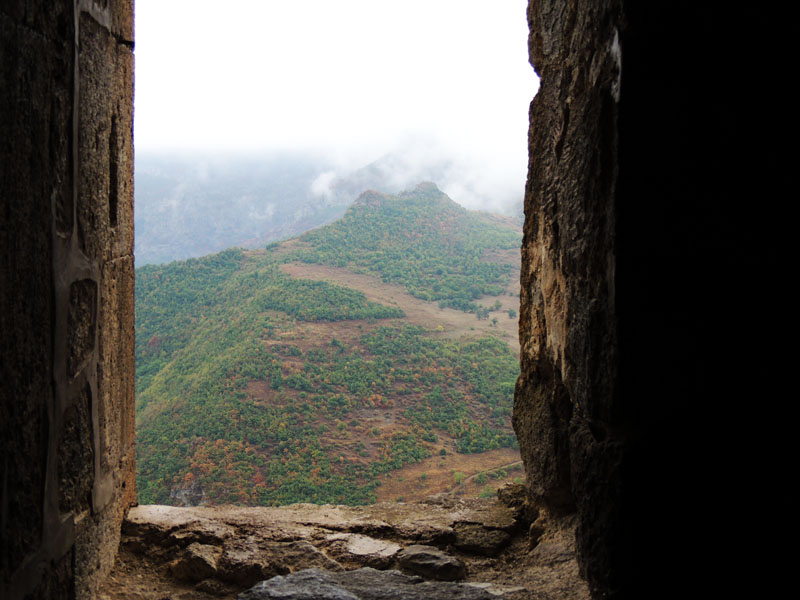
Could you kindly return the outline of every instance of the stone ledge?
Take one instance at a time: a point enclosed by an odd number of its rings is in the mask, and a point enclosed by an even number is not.
[[[312,568],[328,574],[372,570],[384,573],[406,571],[404,577],[422,581],[456,579],[467,587],[453,587],[448,590],[480,597],[588,599],[588,590],[578,575],[572,522],[540,519],[546,530],[537,541],[547,552],[537,552],[528,538],[528,524],[523,511],[493,499],[461,499],[454,496],[448,499],[432,498],[424,503],[383,503],[366,506],[346,506],[298,504],[281,507],[176,507],[153,505],[133,507],[124,523],[119,560],[105,587],[102,599],[131,598],[157,600],[167,595],[185,600],[235,597],[257,583]],[[443,572],[414,570],[404,557],[420,546],[439,556]],[[454,576],[452,565],[464,565]],[[559,561],[551,560],[557,552]]]

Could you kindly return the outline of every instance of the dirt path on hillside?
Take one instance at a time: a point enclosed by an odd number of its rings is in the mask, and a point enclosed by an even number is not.
[[[502,470],[506,471],[511,470],[513,476],[516,472],[518,477],[522,475],[523,464],[521,459],[506,464],[498,465],[482,471],[487,477],[487,481],[498,478],[498,474]],[[476,486],[483,485],[487,482],[481,483],[475,480],[480,474],[479,472],[464,478],[461,483],[454,486],[447,490],[448,493],[458,493],[461,488],[474,483]],[[513,481],[513,477],[507,474],[501,478],[501,483],[494,486],[495,489]]]
[[[519,295],[518,273],[512,277],[505,294],[497,297],[487,295],[477,302],[486,306],[491,306],[498,300],[502,308],[490,313],[489,319],[478,320],[475,314],[448,308],[440,309],[437,303],[425,301],[414,297],[399,286],[384,283],[379,277],[355,273],[347,268],[334,267],[322,265],[292,262],[281,265],[283,271],[293,277],[303,279],[321,280],[346,286],[361,291],[369,300],[387,305],[397,306],[403,310],[410,322],[435,332],[440,326],[443,334],[448,337],[475,336],[492,336],[500,338],[507,343],[515,354],[519,355],[518,324],[518,317],[510,318],[506,311],[511,308],[517,312],[519,307]],[[493,319],[497,319],[497,324],[493,324]]]
[[[507,471],[506,475],[499,478],[489,477],[480,484],[474,480],[479,473],[489,473],[521,463],[519,451],[511,448],[497,449],[475,454],[460,454],[453,451],[450,443],[451,450],[444,456],[438,454],[380,476],[381,485],[375,490],[378,501],[396,501],[419,502],[434,494],[445,492],[450,492],[465,497],[477,497],[488,488],[493,491],[516,478],[524,479],[524,472],[521,468]]]

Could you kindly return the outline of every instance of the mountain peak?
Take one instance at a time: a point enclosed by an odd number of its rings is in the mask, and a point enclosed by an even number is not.
[[[360,194],[353,203],[353,207],[360,206],[377,206],[391,198],[388,194],[375,190],[369,189]]]
[[[438,186],[433,182],[425,181],[420,183],[415,187],[415,191],[426,192],[437,192],[442,193]]]

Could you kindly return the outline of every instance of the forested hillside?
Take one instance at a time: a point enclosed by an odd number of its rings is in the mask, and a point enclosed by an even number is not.
[[[363,271],[379,274],[385,282],[401,284],[413,295],[424,300],[438,301],[439,305],[474,311],[480,308],[475,302],[481,295],[501,295],[514,265],[488,259],[487,253],[493,250],[519,249],[521,236],[508,219],[468,211],[454,202],[432,184],[421,184],[413,190],[394,196],[376,192],[363,193],[339,221],[306,233],[300,239],[312,246],[295,254],[302,261],[342,266],[351,265]]]
[[[501,219],[464,210],[430,183],[398,196],[368,193],[361,196],[338,222],[261,251],[229,250],[203,258],[137,269],[136,307],[138,493],[140,503],[232,503],[265,505],[295,502],[369,503],[389,473],[434,457],[439,461],[516,445],[509,421],[518,362],[505,329],[498,327],[499,317],[510,323],[517,313],[499,309],[516,285],[520,231]],[[374,301],[369,284],[358,289],[341,285],[343,272],[393,291],[392,301]],[[292,268],[317,263],[331,276],[324,281],[291,276]],[[420,318],[403,297],[431,306],[429,317]]]

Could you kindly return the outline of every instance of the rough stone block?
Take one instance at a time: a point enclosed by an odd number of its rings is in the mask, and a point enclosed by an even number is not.
[[[95,347],[97,316],[97,283],[89,278],[71,283],[70,287],[69,300],[67,344],[68,344],[67,370],[70,377],[74,377],[92,353]]]
[[[217,575],[217,566],[222,553],[222,548],[211,545],[196,543],[192,543],[187,547],[184,555],[170,564],[169,569],[174,578],[185,581],[198,582]]]
[[[366,567],[357,570],[340,573],[330,573],[317,569],[308,569],[262,582],[240,595],[238,600],[265,600],[269,599],[300,600],[311,598],[322,600],[425,600],[434,598],[442,600],[485,600],[496,599],[495,595],[481,588],[467,584],[436,582],[423,582],[419,577],[406,575],[396,571],[380,571]]]
[[[0,506],[4,507],[0,535],[0,586],[37,550],[42,540],[48,443],[48,409],[53,397],[53,336],[54,294],[52,257],[52,222],[51,197],[62,192],[68,173],[59,153],[69,135],[71,47],[67,42],[50,40],[38,29],[51,27],[24,17],[40,18],[24,8],[30,3],[3,3],[0,12],[0,132],[0,153],[2,213],[0,234],[0,376],[3,382],[0,392]],[[59,8],[39,5],[37,15]]]
[[[391,567],[395,556],[401,549],[400,545],[390,541],[382,540],[359,534],[345,533],[336,533],[326,536],[330,544],[327,550],[335,559],[348,563],[354,563],[361,566],[367,566],[379,569]]]
[[[101,272],[99,352],[98,361],[98,429],[100,464],[105,474],[118,467],[134,440],[134,355],[133,256],[113,261],[104,265]]]
[[[0,596],[12,598],[91,597],[114,561],[123,511],[135,500],[133,438],[133,326],[132,107],[133,63],[129,39],[132,35],[132,2],[128,0],[10,0],[0,5],[0,131],[0,196],[3,200],[3,225],[0,229],[0,323],[3,334],[0,372],[4,383],[0,405],[0,455],[3,515],[0,530]],[[113,422],[104,449],[112,449],[113,458],[99,474],[97,437],[100,390],[112,397]],[[98,21],[85,13],[97,5],[109,14]],[[76,23],[80,28],[79,65],[75,64]],[[103,355],[98,340],[105,342]]]
[[[81,10],[92,16],[95,20],[109,30],[117,37],[127,42],[132,42],[134,30],[134,21],[133,17],[134,11],[133,3],[128,0],[81,0],[80,4]]]
[[[79,159],[81,166],[79,179],[78,220],[81,246],[90,258],[108,260],[131,254],[133,249],[132,195],[133,191],[132,104],[133,56],[129,47],[119,43],[113,35],[85,12],[80,19],[81,54]]]
[[[48,43],[60,43],[70,38],[74,30],[73,23],[73,0],[64,0],[38,1],[34,2],[30,0],[5,0],[0,7],[0,15],[4,14],[33,32],[44,37]]]
[[[412,545],[405,548],[397,554],[398,565],[404,570],[426,578],[442,581],[454,581],[466,578],[466,567],[463,561],[444,552],[434,547],[421,545]]]
[[[93,437],[91,415],[91,390],[88,383],[65,412],[58,449],[59,509],[64,513],[72,511],[78,513],[89,509],[92,489],[94,481],[94,466]]]
[[[487,556],[495,556],[511,542],[511,535],[507,532],[502,530],[487,528],[479,524],[471,523],[456,523],[454,527],[456,538],[455,547],[464,551]]]

